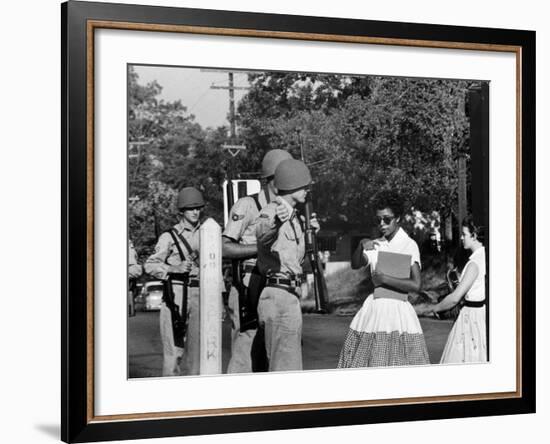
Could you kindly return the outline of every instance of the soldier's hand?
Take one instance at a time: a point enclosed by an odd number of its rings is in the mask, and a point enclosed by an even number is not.
[[[276,214],[280,221],[284,223],[285,222],[290,219],[291,214],[287,206],[282,202],[282,198],[278,196],[277,196],[275,200],[277,204],[276,210]]]
[[[193,262],[189,260],[185,260],[187,261],[184,261],[178,265],[171,266],[171,272],[180,273],[187,273],[191,270]]]
[[[318,221],[316,213],[312,213],[311,215],[310,222],[311,227],[315,230],[315,233],[318,233],[320,230],[320,225]]]

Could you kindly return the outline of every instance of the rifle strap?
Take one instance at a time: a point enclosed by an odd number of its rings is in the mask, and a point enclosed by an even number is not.
[[[264,184],[262,188],[263,189],[267,204],[271,203],[270,202],[270,195],[269,190],[267,186],[267,184]]]
[[[190,245],[187,240],[173,229],[169,231],[172,237],[180,255],[181,260],[184,261],[186,258],[183,252],[177,239],[181,240],[181,242],[185,247],[190,258],[194,257],[193,256],[193,251]]]
[[[262,208],[260,203],[259,200],[259,193],[256,193],[249,196],[252,197],[255,203],[258,210],[259,211],[261,211]]]
[[[171,236],[180,256],[180,260],[183,262],[185,259],[185,257],[177,239],[173,229],[170,229],[168,232]]]

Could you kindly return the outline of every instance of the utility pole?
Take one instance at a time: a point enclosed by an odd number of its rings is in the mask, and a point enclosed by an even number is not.
[[[210,89],[221,89],[229,91],[229,112],[230,134],[230,138],[231,144],[223,144],[221,148],[227,149],[234,158],[240,151],[247,149],[245,145],[239,144],[236,143],[236,136],[235,109],[235,105],[234,90],[246,90],[251,89],[248,87],[234,86],[234,73],[228,70],[228,86],[211,85]]]

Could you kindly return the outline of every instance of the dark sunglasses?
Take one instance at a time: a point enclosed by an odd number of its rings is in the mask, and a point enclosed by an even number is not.
[[[380,217],[376,215],[374,219],[377,225],[378,225],[383,221],[385,225],[389,225],[395,218],[395,216],[384,216]]]

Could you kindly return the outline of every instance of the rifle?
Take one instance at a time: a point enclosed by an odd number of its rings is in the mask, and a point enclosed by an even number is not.
[[[171,313],[174,345],[181,348],[184,348],[184,339],[187,329],[187,306],[189,273],[169,273],[163,284],[163,300]],[[173,287],[173,281],[175,280],[181,282],[183,295],[182,296],[181,308],[175,302],[175,297]]]
[[[163,283],[163,300],[171,313],[174,343],[177,347],[184,348],[184,339],[187,328],[187,309],[188,295],[189,273],[169,273]],[[173,230],[168,231],[172,238],[182,261],[186,259],[177,238],[178,236],[188,251],[189,259],[198,264],[199,253],[191,248],[185,239],[178,234]],[[173,279],[182,282],[182,305],[180,308],[175,302],[175,297],[173,289]]]
[[[306,253],[310,259],[314,280],[314,291],[316,311],[320,313],[328,313],[328,291],[322,267],[319,262],[318,255],[317,241],[315,231],[312,227],[310,221],[312,212],[311,207],[311,192],[308,190],[304,207],[305,213],[305,233]]]

